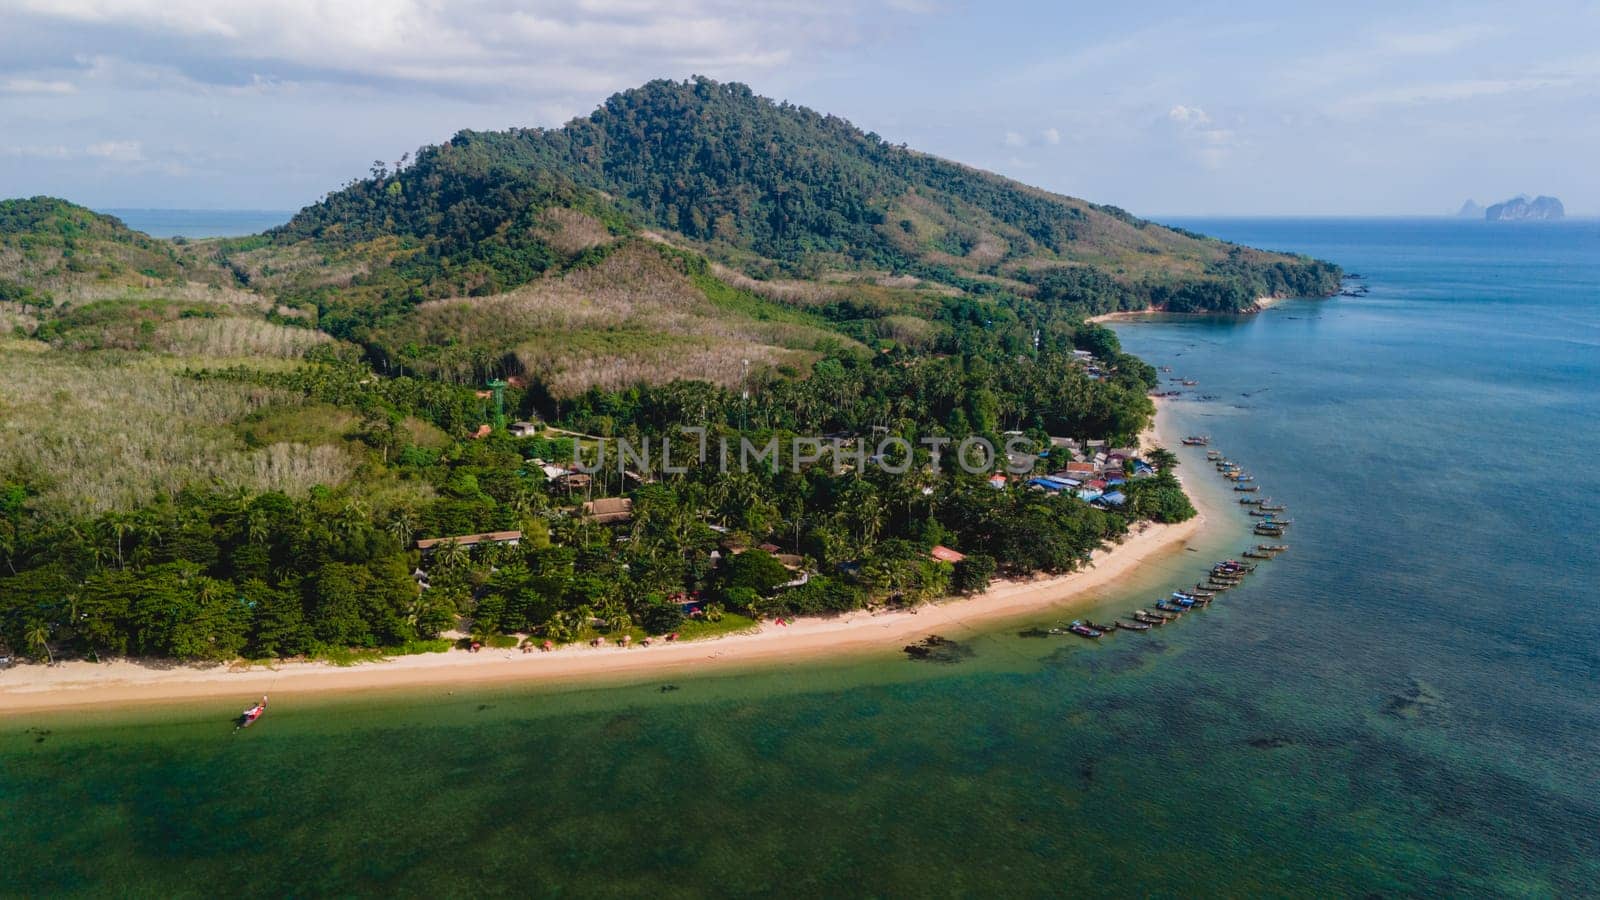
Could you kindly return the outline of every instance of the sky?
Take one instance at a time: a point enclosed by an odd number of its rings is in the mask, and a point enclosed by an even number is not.
[[[1050,189],[1150,215],[1427,215],[1453,212],[1468,197],[1485,204],[1523,193],[1557,195],[1572,214],[1600,215],[1600,4],[1591,2],[1286,4],[1237,0],[1207,11],[1194,2],[1128,4],[941,0],[405,0],[0,0],[0,196],[56,195],[98,208],[295,209],[365,173],[375,159],[390,160],[466,128],[554,127],[651,78],[702,76],[747,82],[759,93],[839,115],[885,138]]]

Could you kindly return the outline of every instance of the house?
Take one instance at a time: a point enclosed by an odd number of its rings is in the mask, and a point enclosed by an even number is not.
[[[589,518],[600,524],[611,524],[629,521],[632,516],[632,500],[628,498],[605,498],[586,502],[581,506],[581,513],[584,517]]]
[[[999,489],[1003,489],[1007,483],[1007,477],[1003,474],[997,473],[988,478],[988,483],[992,488]]]
[[[522,531],[499,531],[493,532],[438,538],[420,539],[415,544],[417,549],[426,552],[447,544],[452,544],[464,547],[471,547],[483,544],[503,544],[515,546],[519,543],[522,536]]]
[[[1029,484],[1052,493],[1075,488],[1080,486],[1080,482],[1075,480],[1053,476],[1044,476],[1031,479]]]
[[[584,473],[552,464],[534,460],[550,484],[569,490],[584,490],[592,483],[592,477]]]
[[[1126,476],[1120,472],[1108,472],[1104,477],[1104,482],[1109,486],[1118,485],[1126,483]]]
[[[508,428],[509,433],[514,437],[521,438],[534,436],[541,429],[537,423],[525,421],[519,421],[511,424]]]
[[[1138,452],[1137,448],[1127,447],[1115,448],[1108,454],[1112,457],[1124,460],[1134,459],[1138,456]]]
[[[1093,502],[1100,499],[1102,495],[1101,491],[1086,486],[1079,489],[1077,494],[1080,499],[1086,502]]]
[[[1111,491],[1102,495],[1100,499],[1103,503],[1110,505],[1123,505],[1126,501],[1126,497],[1121,491]]]
[[[966,558],[964,554],[942,545],[936,545],[930,551],[930,556],[935,560],[952,563],[957,563],[962,561]]]
[[[1106,490],[1107,484],[1103,479],[1091,479],[1084,484],[1085,488],[1099,492]]]
[[[1008,470],[1014,472],[1027,472],[1032,471],[1038,459],[1037,454],[1017,452],[1006,453],[1006,461]]]
[[[1068,463],[1061,474],[1068,478],[1083,480],[1093,477],[1097,472],[1096,466],[1091,462],[1083,462],[1075,461]]]

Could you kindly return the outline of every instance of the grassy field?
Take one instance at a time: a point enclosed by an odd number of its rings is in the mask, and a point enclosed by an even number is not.
[[[175,372],[184,365],[217,361],[173,358],[156,361],[141,355],[109,352],[75,353],[52,350],[36,342],[0,339],[0,476],[17,477],[43,488],[35,504],[45,513],[81,515],[126,508],[193,486],[204,485],[302,493],[317,484],[341,484],[354,474],[359,460],[344,446],[277,439],[251,448],[236,430],[236,422],[271,408],[297,405],[299,399],[267,388],[228,383],[194,381]]]

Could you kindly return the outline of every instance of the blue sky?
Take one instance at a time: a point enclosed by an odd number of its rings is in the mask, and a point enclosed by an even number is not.
[[[584,0],[556,3],[515,0],[277,0],[0,0],[0,197],[50,193],[98,207],[297,208],[384,160],[465,129],[558,124],[590,110],[608,95],[651,78],[697,74],[747,82],[762,94],[837,113],[890,139],[1054,190],[1148,214],[1430,214],[1451,211],[1469,196],[1486,203],[1524,192],[1559,195],[1573,215],[1600,212],[1600,7],[1593,3],[1293,5],[1275,2],[1101,4],[972,2],[957,0]]]

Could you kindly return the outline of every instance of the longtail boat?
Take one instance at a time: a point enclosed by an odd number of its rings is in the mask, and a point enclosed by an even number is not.
[[[258,721],[265,712],[268,705],[268,697],[264,695],[259,703],[243,711],[236,721],[236,731],[246,728]]]
[[[1273,558],[1271,553],[1254,550],[1247,550],[1242,553],[1244,557],[1263,560]]]
[[[1126,619],[1119,619],[1115,622],[1120,630],[1147,631],[1152,627],[1149,622],[1138,621],[1136,617],[1133,621]]]
[[[1265,502],[1262,498],[1245,497],[1241,497],[1238,502],[1242,505],[1259,505]]]
[[[1097,639],[1102,636],[1102,632],[1092,628],[1080,621],[1075,621],[1066,629],[1076,635],[1086,638],[1093,639]]]
[[[1182,439],[1182,444],[1189,446],[1204,446],[1208,445],[1210,440],[1209,436],[1199,435],[1191,435]]]
[[[1281,512],[1286,511],[1286,507],[1281,504],[1270,504],[1270,498],[1269,498],[1260,504],[1262,509],[1267,512]]]
[[[1259,491],[1259,486],[1252,484],[1239,484],[1234,487],[1235,492],[1254,492]]]
[[[1289,549],[1289,545],[1283,544],[1260,544],[1257,548],[1264,552],[1272,554],[1280,553]]]

